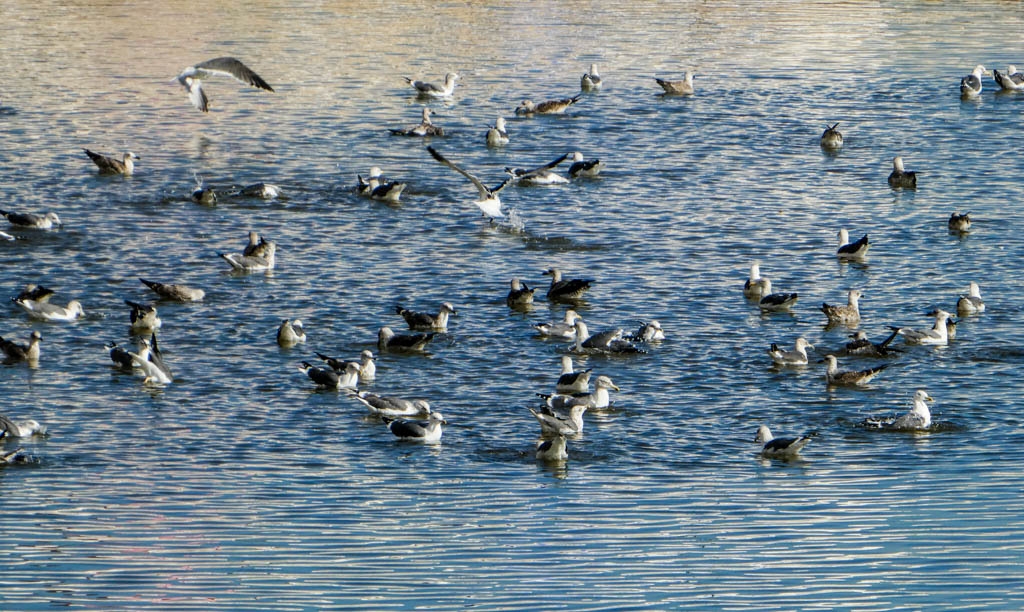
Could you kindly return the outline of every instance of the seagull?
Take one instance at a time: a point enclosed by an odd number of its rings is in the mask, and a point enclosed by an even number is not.
[[[762,289],[762,296],[758,302],[759,308],[764,312],[776,312],[789,310],[796,304],[798,297],[798,293],[774,293],[771,281],[766,278],[761,279]]]
[[[651,320],[650,322],[642,323],[637,331],[625,337],[628,340],[639,342],[657,342],[665,340],[665,333],[658,320]]]
[[[142,159],[133,152],[125,152],[120,160],[115,158],[96,153],[87,149],[83,149],[87,155],[95,164],[98,167],[101,174],[120,174],[128,176],[132,175],[134,168],[134,160]]]
[[[426,421],[412,420],[395,420],[385,416],[381,418],[391,433],[400,439],[428,444],[434,444],[439,443],[442,433],[442,425],[448,424],[442,414],[438,412],[431,412]]]
[[[797,458],[802,448],[811,441],[809,436],[804,436],[797,438],[774,438],[771,432],[767,426],[761,425],[758,429],[754,442],[763,444],[761,455],[768,458],[789,459]]]
[[[595,91],[601,89],[603,82],[601,77],[598,72],[596,63],[591,63],[589,72],[585,73],[581,76],[580,86],[582,91],[587,92]]]
[[[125,304],[131,308],[130,317],[131,329],[134,331],[152,331],[160,328],[162,324],[161,320],[157,315],[156,307],[152,305],[144,305],[128,300],[124,300]]]
[[[318,388],[339,390],[344,389],[356,389],[359,381],[359,364],[352,362],[348,362],[344,370],[339,372],[330,367],[326,368],[314,366],[307,362],[302,362],[299,368],[305,374],[316,384]]]
[[[5,363],[13,363],[22,361],[33,362],[38,362],[40,354],[40,348],[41,334],[37,331],[33,331],[30,336],[29,345],[21,344],[0,337],[0,349],[5,355]]]
[[[371,199],[393,203],[398,203],[403,192],[408,185],[405,183],[394,181],[389,182],[381,182],[369,192]]]
[[[421,330],[446,331],[449,315],[458,315],[453,305],[447,301],[441,304],[438,314],[432,314],[420,312],[416,312],[404,308],[400,305],[396,305],[396,313],[402,316],[408,325],[410,330]]]
[[[897,156],[893,158],[893,170],[888,177],[888,183],[891,188],[896,189],[916,189],[917,183],[916,172],[912,171],[905,171],[902,157]]]
[[[490,126],[486,134],[486,145],[491,148],[505,145],[509,143],[510,139],[506,129],[506,122],[504,118],[499,116],[493,126]]]
[[[930,410],[926,402],[935,401],[925,390],[921,389],[916,391],[913,400],[913,408],[908,412],[899,417],[889,425],[889,428],[899,430],[925,430],[929,428],[932,422]]]
[[[357,175],[357,191],[360,195],[371,196],[374,189],[375,189],[380,185],[382,178],[382,172],[381,168],[377,166],[373,166],[370,170],[369,179],[363,179],[362,175]]]
[[[105,347],[112,362],[122,369],[127,370],[131,370],[133,367],[134,361],[129,351],[119,345],[115,342],[108,342]]]
[[[434,112],[428,107],[422,108],[422,119],[420,124],[406,129],[390,128],[389,131],[394,135],[422,137],[433,136],[444,136],[444,130],[439,126],[434,125],[429,117]]]
[[[543,101],[542,103],[536,104],[530,100],[523,100],[515,110],[515,115],[520,115],[531,116],[535,114],[563,114],[567,108],[579,101],[582,95],[577,95],[570,98]]]
[[[207,188],[203,186],[203,182],[200,177],[196,177],[196,188],[191,192],[190,199],[194,202],[205,205],[214,205],[217,201],[217,194],[213,188]]]
[[[551,283],[546,295],[549,301],[568,301],[570,302],[580,300],[585,292],[589,289],[593,279],[562,279],[562,273],[559,269],[551,267],[542,274],[551,276]]]
[[[980,94],[982,90],[982,76],[990,73],[983,66],[979,64],[974,69],[971,74],[962,78],[960,82],[960,88],[961,96],[965,98],[973,98]]]
[[[243,250],[241,255],[248,257],[266,257],[271,250],[270,245],[274,243],[268,241],[256,231],[250,231],[248,235],[250,241]]]
[[[523,307],[533,303],[535,289],[529,287],[523,283],[517,278],[513,278],[510,282],[510,289],[506,299],[506,304],[511,308]]]
[[[54,295],[54,291],[41,285],[31,284],[26,285],[24,289],[16,296],[11,300],[16,302],[20,300],[29,300],[39,302],[48,302],[50,298]]]
[[[589,393],[592,369],[583,370],[574,372],[574,368],[571,356],[564,354],[561,358],[562,371],[556,383],[556,393],[562,394],[585,393]]]
[[[684,79],[671,81],[655,77],[656,82],[661,86],[666,95],[690,95],[694,93],[693,79],[695,75],[688,71],[684,73]]]
[[[362,392],[348,391],[352,397],[366,406],[372,414],[393,419],[403,417],[426,418],[432,413],[429,403],[425,400],[419,399],[411,400],[390,396],[383,396],[369,392]]]
[[[578,403],[570,407],[568,414],[554,411],[545,406],[540,411],[530,408],[530,412],[534,415],[541,427],[542,435],[549,436],[567,436],[582,433],[583,425],[582,415],[590,406],[586,403]]]
[[[551,322],[533,325],[542,336],[555,337],[573,341],[576,337],[576,330],[575,323],[580,317],[576,311],[572,309],[568,309],[564,314],[564,319],[560,322]]]
[[[232,254],[218,253],[218,255],[226,260],[231,266],[234,271],[243,271],[247,272],[272,270],[275,266],[276,244],[273,242],[265,242],[265,250],[263,255],[256,255]]]
[[[16,304],[25,310],[30,317],[39,320],[55,322],[68,322],[73,321],[81,317],[84,313],[81,303],[76,300],[69,301],[66,307],[59,306],[48,302],[38,302],[30,300],[15,300]]]
[[[763,279],[760,275],[759,263],[755,262],[750,265],[750,274],[748,278],[745,282],[743,291],[746,298],[759,300],[766,294],[764,281],[768,279]]]
[[[432,147],[428,146],[427,150],[434,159],[469,179],[477,188],[480,197],[475,203],[485,215],[491,219],[504,217],[501,211],[501,203],[498,194],[503,189],[512,181],[512,177],[507,178],[493,189],[487,188],[479,179],[448,160]]]
[[[320,352],[315,353],[318,357],[324,361],[337,373],[342,373],[347,370],[349,363],[355,364],[359,369],[359,381],[366,383],[373,382],[375,379],[376,367],[374,354],[369,350],[363,350],[360,355],[360,360],[351,362],[346,361],[330,357]]]
[[[191,288],[184,285],[168,284],[148,280],[140,278],[140,281],[163,298],[181,302],[199,301],[203,300],[205,293],[202,289]]]
[[[957,312],[958,316],[963,317],[968,315],[981,313],[985,311],[985,305],[981,297],[979,285],[975,282],[971,280],[968,290],[969,292],[967,296],[960,296],[957,303]]]
[[[0,231],[0,240],[13,241],[17,239],[12,235],[2,231]]]
[[[568,173],[571,178],[596,178],[605,165],[598,159],[584,160],[582,153],[579,150],[572,153],[572,163],[569,168]]]
[[[849,239],[849,232],[844,228],[839,230],[838,235],[838,246],[836,255],[840,260],[851,261],[859,261],[865,258],[870,248],[869,240],[867,233],[855,242],[851,243]]]
[[[889,365],[885,364],[880,366],[859,371],[840,371],[838,368],[837,358],[831,354],[825,356],[823,361],[827,363],[826,376],[827,385],[847,385],[858,386],[865,385],[876,376],[885,369]]]
[[[208,111],[208,99],[201,85],[202,80],[215,75],[224,75],[232,77],[242,83],[258,88],[273,92],[273,88],[257,74],[246,66],[240,61],[231,57],[222,57],[205,61],[186,68],[175,78],[188,92],[189,99],[193,106],[204,113]]]
[[[794,349],[788,351],[780,348],[777,344],[773,343],[768,351],[774,364],[780,366],[800,366],[808,364],[807,348],[814,348],[804,337],[798,337],[795,342]]]
[[[277,331],[276,338],[278,345],[285,347],[290,347],[300,343],[306,343],[306,335],[301,320],[297,319],[294,320],[284,319],[281,323]]]
[[[251,197],[260,198],[266,200],[277,199],[281,194],[281,188],[275,185],[262,182],[258,182],[244,187],[239,190],[238,195],[245,197]]]
[[[48,212],[44,214],[26,213],[12,212],[0,210],[0,216],[5,217],[11,226],[26,229],[50,229],[55,225],[59,226],[63,224],[56,212]]]
[[[1001,73],[997,70],[994,70],[994,80],[999,84],[1003,91],[1014,91],[1024,89],[1024,74],[1019,73],[1014,65],[1009,65],[1008,70],[1006,74]]]
[[[971,227],[971,220],[969,217],[969,212],[961,214],[954,212],[951,215],[948,221],[948,231],[964,233],[969,231]]]
[[[820,139],[820,146],[825,149],[835,150],[841,148],[843,145],[843,136],[837,129],[839,123],[829,126],[827,126]]]
[[[4,432],[9,436],[19,438],[25,438],[37,435],[45,435],[46,431],[46,427],[33,419],[27,419],[15,421],[4,415],[0,414],[0,432]]]
[[[623,338],[623,332],[621,328],[603,331],[591,336],[585,322],[581,319],[577,319],[574,324],[576,331],[576,342],[573,350],[578,353],[599,352],[621,354],[631,354],[644,353],[645,351],[639,348],[630,341]]]
[[[378,333],[378,350],[382,352],[424,352],[426,345],[434,338],[434,333],[424,333],[405,335],[397,335],[388,327],[381,327]]]
[[[538,460],[549,462],[558,462],[565,461],[568,457],[566,446],[566,438],[562,435],[556,435],[548,439],[542,439],[537,442],[535,455]]]
[[[935,311],[935,321],[934,325],[931,329],[923,330],[916,330],[899,327],[889,327],[904,336],[906,344],[925,345],[947,345],[949,338],[949,332],[947,328],[947,323],[952,315],[948,312],[939,309]]]
[[[518,184],[526,186],[532,186],[558,184],[564,184],[570,181],[552,170],[567,159],[569,155],[565,154],[546,164],[531,169],[527,169],[506,167],[505,172],[512,176]]]
[[[608,376],[600,375],[595,381],[595,390],[591,393],[563,394],[558,393],[550,395],[546,394],[536,394],[544,399],[548,414],[558,415],[560,411],[569,410],[578,405],[584,405],[589,408],[599,409],[606,408],[610,405],[610,399],[609,390],[620,390]]]
[[[848,304],[844,306],[842,305],[831,305],[827,303],[822,304],[821,309],[827,317],[830,323],[838,323],[846,325],[855,325],[860,322],[859,304],[859,300],[862,296],[861,290],[851,289],[848,293]]]
[[[886,339],[879,343],[874,343],[870,341],[864,331],[858,331],[848,336],[854,339],[845,344],[843,351],[844,355],[866,357],[887,357],[895,353],[901,352],[900,350],[889,346],[899,333],[897,328]]]
[[[0,464],[6,464],[10,465],[15,464],[25,464],[33,461],[32,457],[28,455],[24,452],[24,449],[20,447],[12,451],[0,453]]]
[[[127,353],[133,358],[133,366],[139,368],[144,376],[143,384],[170,384],[173,379],[172,373],[163,361],[154,334],[150,339],[142,338],[138,341],[140,348],[138,353]]]
[[[444,85],[440,87],[434,84],[405,77],[405,81],[416,90],[418,96],[438,98],[448,97],[452,95],[459,75],[455,73],[447,73],[444,78]]]

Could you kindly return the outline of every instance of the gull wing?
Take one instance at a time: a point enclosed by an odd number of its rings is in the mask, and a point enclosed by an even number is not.
[[[478,178],[464,170],[446,158],[431,146],[427,146],[427,150],[435,160],[451,168],[471,181],[479,191],[481,199],[484,199],[495,193],[507,185],[510,179],[506,179],[498,188],[492,191],[485,186]]]
[[[257,74],[237,59],[230,57],[221,57],[201,62],[193,67],[198,71],[213,74],[220,74],[229,76],[245,84],[273,92],[273,88]]]

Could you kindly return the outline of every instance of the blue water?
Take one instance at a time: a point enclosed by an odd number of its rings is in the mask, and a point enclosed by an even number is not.
[[[29,281],[57,289],[53,302],[83,301],[87,316],[74,324],[35,324],[8,302],[0,334],[23,342],[34,329],[44,335],[40,367],[0,366],[3,413],[46,423],[48,436],[0,443],[6,451],[22,445],[34,463],[0,468],[0,609],[261,610],[368,609],[1016,609],[1024,602],[1021,421],[1017,413],[1022,341],[1019,126],[1024,94],[996,95],[991,78],[978,101],[960,101],[958,83],[979,61],[989,69],[1024,63],[1021,14],[1005,3],[678,4],[634,7],[563,3],[323,5],[299,2],[236,7],[234,3],[78,6],[13,1],[4,5],[0,60],[7,84],[0,105],[3,209],[59,212],[61,231],[25,232],[0,245],[0,292],[12,297]],[[576,359],[619,385],[612,408],[590,412],[565,464],[545,465],[534,458],[536,392],[551,392],[565,344],[538,339],[531,324],[561,318],[565,307],[539,300],[530,313],[512,312],[503,303],[510,277],[543,287],[549,266],[597,280],[580,310],[593,331],[658,318],[669,338],[643,356]],[[434,310],[444,300],[460,311],[426,356],[381,355],[374,392],[427,398],[449,421],[440,446],[405,445],[342,393],[317,391],[297,367],[319,351],[351,359],[374,344],[379,326],[403,327],[393,305]],[[862,328],[877,341],[894,325],[929,327],[932,307],[950,309],[974,279],[989,309],[963,321],[948,348],[910,347],[865,389],[828,389],[818,358],[844,344],[849,328],[827,329],[818,304],[842,302],[851,287],[864,291]],[[547,188],[508,187],[501,195],[515,222],[490,225],[478,215],[471,184],[430,158],[420,140],[389,136],[388,129],[416,124],[421,106],[401,77],[439,80],[450,70],[463,76],[452,101],[431,103],[449,136],[430,143],[493,185],[507,166],[531,166],[576,149],[607,162],[600,179]],[[201,304],[159,303],[161,347],[176,379],[162,388],[112,368],[102,344],[131,342],[124,299],[151,301],[138,276],[204,288]],[[184,66],[220,55],[238,56],[275,87],[271,94],[221,78],[207,82],[211,113],[197,113],[172,79]],[[217,252],[240,251],[251,228],[278,242],[278,266],[270,274],[231,275]],[[779,290],[800,292],[793,314],[763,316],[742,297],[742,284],[754,259]],[[607,84],[560,117],[513,118],[519,100],[570,96],[593,61]],[[860,421],[904,412],[918,387],[933,396],[934,429],[917,434],[868,431]],[[752,439],[762,422],[780,436],[817,432],[800,461],[762,460]],[[213,207],[188,200],[197,180],[222,192],[260,180],[279,184],[287,197],[271,202],[224,197]],[[373,165],[410,184],[398,207],[360,198],[352,187]],[[80,148],[141,155],[133,178],[98,176]],[[817,347],[807,368],[777,370],[765,350],[802,335]],[[839,264],[833,255],[840,226],[874,242],[867,264]],[[302,318],[310,335],[306,346],[280,350],[273,337],[282,318]],[[695,97],[663,98],[652,77],[679,78],[686,69],[697,72]],[[917,191],[892,191],[885,182],[895,154],[920,175]],[[487,124],[508,117],[512,143],[495,151],[482,146]],[[817,146],[824,126],[838,121],[847,143],[836,157]],[[964,238],[947,233],[946,220],[954,210],[971,212],[975,228]],[[872,360],[841,360],[843,367],[868,367]]]

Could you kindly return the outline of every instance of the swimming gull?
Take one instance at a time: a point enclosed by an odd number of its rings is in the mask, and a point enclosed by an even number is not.
[[[574,324],[576,331],[576,342],[573,350],[578,353],[590,353],[594,352],[620,354],[631,354],[644,353],[645,351],[623,337],[623,332],[621,328],[607,330],[591,335],[583,319],[577,319]]]
[[[538,460],[550,462],[556,462],[565,461],[568,457],[566,446],[566,438],[562,435],[555,435],[546,439],[542,439],[537,442],[535,455]]]
[[[39,302],[47,302],[56,292],[44,286],[30,283],[26,285],[24,289],[16,296],[11,301],[28,300]]]
[[[393,203],[398,203],[403,192],[408,187],[406,183],[394,181],[388,182],[381,182],[369,192],[371,199]]]
[[[160,328],[162,324],[161,320],[157,315],[157,311],[155,306],[142,304],[129,300],[124,300],[125,304],[131,308],[130,317],[130,323],[132,331],[152,331]]]
[[[412,79],[407,77],[403,77],[407,83],[416,90],[418,96],[438,98],[448,97],[452,95],[459,75],[456,73],[447,73],[444,78],[444,82],[443,86],[438,86],[432,83]]]
[[[790,310],[796,304],[798,297],[798,293],[777,292],[773,292],[772,282],[766,278],[761,278],[762,290],[762,296],[758,302],[759,308],[764,312],[778,312]]]
[[[545,406],[539,410],[529,408],[541,427],[542,435],[549,436],[567,436],[582,433],[583,425],[582,415],[590,405],[586,403],[578,403],[573,405],[568,409],[568,413],[553,410]]]
[[[760,276],[760,272],[759,263],[755,262],[750,265],[750,273],[748,279],[745,281],[743,290],[745,298],[758,300],[766,294],[765,289],[765,279]]]
[[[847,305],[831,305],[827,303],[823,303],[821,307],[822,312],[826,315],[830,323],[837,323],[847,325],[855,325],[860,322],[859,304],[859,300],[862,296],[862,291],[855,289],[851,289],[848,293],[848,301]]]
[[[849,232],[844,228],[839,230],[838,235],[838,247],[835,255],[841,260],[850,261],[859,261],[865,258],[871,246],[869,242],[868,234],[866,234],[856,241],[851,243],[849,237]]]
[[[547,292],[547,297],[549,301],[568,301],[570,302],[580,300],[585,292],[589,290],[593,279],[563,279],[561,270],[552,267],[542,273],[551,276],[551,283]]]
[[[1003,91],[1016,91],[1024,89],[1024,75],[1017,71],[1015,65],[1009,65],[1007,73],[1004,74],[994,69],[994,80],[999,84]]]
[[[576,311],[572,309],[568,309],[564,314],[563,322],[552,322],[537,324],[533,327],[544,336],[562,338],[568,340],[574,340],[576,337],[576,330],[575,323],[580,317]]]
[[[917,330],[901,327],[890,327],[904,337],[906,344],[925,345],[944,345],[948,344],[949,338],[949,331],[946,324],[952,315],[948,312],[939,309],[934,312],[935,320],[934,326],[930,329],[922,330]]]
[[[367,349],[360,352],[360,360],[351,362],[330,357],[320,352],[316,352],[317,357],[326,362],[335,372],[342,373],[346,371],[349,363],[354,363],[359,369],[359,381],[366,383],[374,381],[376,372],[375,357],[371,351]]]
[[[297,319],[293,320],[288,319],[284,319],[278,328],[276,338],[278,345],[285,347],[290,347],[300,343],[306,342],[306,335],[301,320]]]
[[[281,193],[281,188],[275,185],[262,182],[258,182],[241,188],[237,194],[244,197],[253,197],[268,200],[280,197]]]
[[[912,409],[899,417],[889,425],[889,428],[899,430],[925,430],[929,428],[932,422],[930,410],[926,402],[935,401],[925,390],[920,389],[915,392]]]
[[[525,186],[532,186],[558,184],[564,184],[570,182],[567,178],[552,170],[569,157],[568,153],[556,158],[556,159],[541,166],[529,169],[506,167],[505,171],[513,177],[518,184]]]
[[[971,227],[971,220],[969,216],[969,212],[961,214],[953,212],[948,221],[948,227],[949,231],[954,232],[964,233],[969,231]]]
[[[134,168],[134,160],[142,159],[133,152],[124,152],[120,160],[115,158],[96,153],[88,149],[83,149],[87,155],[95,164],[98,167],[101,174],[113,174],[132,175]]]
[[[39,302],[31,300],[15,300],[16,304],[26,311],[30,317],[39,320],[55,322],[66,322],[73,321],[81,317],[84,313],[81,303],[77,300],[72,300],[68,302],[67,306],[62,307],[48,302]]]
[[[886,339],[881,342],[877,343],[872,342],[864,331],[858,331],[848,336],[854,339],[845,344],[842,353],[849,356],[868,357],[887,357],[895,353],[903,352],[898,349],[889,346],[898,334],[898,329],[893,331]]]
[[[827,126],[820,139],[820,146],[825,149],[834,150],[841,148],[843,145],[843,135],[839,132],[837,128],[839,124],[837,123],[831,126]]]
[[[582,95],[577,95],[569,98],[549,100],[536,104],[530,100],[523,100],[515,110],[515,115],[520,115],[531,116],[535,114],[559,114],[564,113],[567,108],[579,101]]]
[[[659,342],[665,340],[665,336],[664,331],[659,321],[655,320],[651,320],[650,322],[642,323],[636,332],[625,336],[625,339],[637,342]]]
[[[780,366],[800,366],[809,364],[806,349],[814,348],[804,337],[798,337],[795,341],[793,350],[786,350],[781,348],[773,342],[768,352],[774,364]]]
[[[362,175],[357,175],[357,191],[360,195],[371,196],[372,192],[380,185],[382,178],[382,172],[381,168],[377,166],[371,167],[368,179],[363,179]]]
[[[506,304],[511,308],[523,307],[533,303],[535,289],[529,287],[517,278],[513,278],[510,282],[510,289],[506,298]]]
[[[186,68],[175,78],[187,91],[190,101],[199,111],[208,112],[209,101],[202,87],[201,81],[215,75],[224,75],[229,76],[245,84],[268,91],[273,92],[273,88],[257,74],[246,66],[240,61],[232,57],[221,57],[202,62]]]
[[[372,414],[392,418],[408,417],[421,418],[427,418],[432,412],[429,404],[426,400],[418,399],[411,400],[390,396],[384,396],[366,391],[362,392],[348,391],[351,396],[366,406]]]
[[[508,144],[510,140],[506,127],[506,122],[504,118],[499,116],[493,126],[490,126],[486,133],[486,145],[491,148]]]
[[[133,360],[133,366],[139,368],[144,376],[143,384],[168,384],[172,382],[174,376],[164,362],[154,335],[147,339],[142,337],[139,341],[139,349],[138,353],[128,352]]]
[[[428,444],[434,444],[439,442],[443,432],[442,428],[447,422],[440,412],[431,412],[426,420],[395,420],[385,416],[381,417],[391,433],[400,439]]]
[[[893,169],[887,179],[890,187],[894,189],[916,189],[917,183],[916,172],[905,170],[902,157],[898,156],[893,158]]]
[[[962,97],[971,98],[978,96],[982,90],[982,76],[990,73],[982,65],[978,64],[974,69],[971,74],[962,78],[960,82],[960,90]]]
[[[24,361],[31,362],[38,362],[40,354],[40,348],[41,334],[37,331],[33,331],[30,336],[30,340],[28,344],[22,344],[0,337],[0,350],[5,354],[5,363],[11,363]]]
[[[548,410],[547,414],[553,414],[557,415],[578,405],[582,405],[596,409],[607,408],[610,404],[609,390],[620,390],[608,376],[602,375],[596,378],[594,382],[595,388],[593,392],[568,394],[559,393],[553,394],[536,394],[545,400],[545,405]]]
[[[429,107],[422,108],[422,118],[420,124],[412,127],[403,129],[395,128],[388,129],[392,134],[397,135],[417,137],[438,136],[444,136],[444,130],[439,126],[433,124],[429,116],[434,113]]]
[[[6,435],[19,438],[25,438],[37,435],[45,435],[46,431],[46,427],[33,419],[24,419],[16,421],[0,413],[0,432],[6,432]]]
[[[512,181],[512,177],[508,177],[493,189],[487,188],[478,178],[464,170],[443,156],[433,147],[428,146],[427,150],[434,159],[462,175],[471,181],[478,190],[479,199],[474,203],[479,207],[483,214],[491,219],[503,217],[500,199],[498,193]]]
[[[761,425],[758,429],[754,442],[763,444],[761,455],[768,458],[789,459],[797,458],[802,448],[808,444],[810,440],[809,436],[783,438],[774,438],[771,432],[767,426]]]
[[[307,362],[302,362],[299,369],[309,377],[319,388],[340,390],[341,389],[356,389],[359,381],[359,364],[347,361],[345,369],[339,372],[330,367],[325,368],[315,366]]]
[[[850,370],[846,371],[839,371],[837,358],[831,354],[825,356],[823,361],[827,363],[826,372],[826,380],[828,385],[860,386],[865,385],[887,367],[887,364],[859,371]]]
[[[957,304],[957,312],[958,316],[963,317],[968,315],[981,313],[985,311],[985,305],[980,294],[980,288],[976,281],[971,281],[968,290],[968,295],[959,297]]]
[[[249,243],[243,248],[242,255],[248,257],[268,257],[271,250],[271,245],[275,245],[272,241],[268,241],[265,236],[261,236],[258,232],[250,231],[248,235],[249,239]]]
[[[122,369],[127,370],[131,370],[134,366],[134,360],[129,351],[119,345],[115,342],[111,341],[104,345],[112,362]]]
[[[576,151],[572,153],[572,163],[569,168],[568,173],[571,178],[593,178],[597,177],[604,166],[600,159],[595,158],[586,161],[580,151]]]
[[[276,243],[268,241],[261,249],[262,255],[251,255],[224,253],[217,254],[229,263],[234,271],[243,271],[247,272],[271,270],[275,267],[276,259]]]
[[[655,77],[656,82],[661,86],[666,95],[690,95],[694,93],[693,79],[695,75],[688,71],[684,73],[684,80],[667,80]]]
[[[60,226],[62,223],[57,213],[49,212],[43,214],[13,212],[0,210],[0,215],[6,218],[10,225],[16,227],[26,229],[50,229],[56,225]]]
[[[599,75],[596,63],[591,63],[589,72],[585,73],[581,76],[580,86],[582,91],[587,92],[595,91],[601,88],[603,84],[601,76]]]
[[[382,352],[423,352],[428,344],[434,338],[434,333],[402,334],[396,334],[388,327],[381,327],[378,333],[378,350]]]
[[[12,451],[8,451],[0,452],[0,464],[6,464],[10,465],[31,463],[33,460],[30,456],[25,453],[23,448],[20,447]]]
[[[433,331],[446,331],[449,317],[449,315],[458,315],[455,308],[450,302],[445,302],[440,305],[439,312],[433,314],[413,311],[405,308],[400,305],[396,305],[396,313],[403,317],[408,325],[410,330]]]
[[[217,201],[217,194],[213,188],[208,188],[203,186],[202,178],[196,177],[196,188],[191,192],[190,199],[194,202],[205,205],[214,205]]]
[[[163,298],[181,302],[200,301],[205,297],[205,292],[201,289],[190,288],[189,286],[174,284],[167,284],[140,278],[140,281]]]
[[[590,381],[592,369],[588,369],[575,372],[571,356],[564,354],[561,358],[562,371],[556,383],[556,392],[560,394],[589,393],[590,389]]]

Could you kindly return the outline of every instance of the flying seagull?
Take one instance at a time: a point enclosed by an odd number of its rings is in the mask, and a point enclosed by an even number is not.
[[[443,156],[432,147],[428,146],[427,149],[434,159],[469,179],[476,187],[479,193],[479,199],[475,203],[485,215],[491,219],[504,217],[501,211],[501,204],[498,193],[511,182],[512,177],[507,178],[493,189],[486,187],[478,178],[464,170]]]
[[[257,74],[246,66],[240,61],[231,57],[221,57],[202,62],[184,69],[176,79],[187,91],[191,102],[197,109],[203,112],[208,112],[208,99],[200,84],[202,80],[215,75],[227,75],[245,84],[273,92],[273,88]]]

